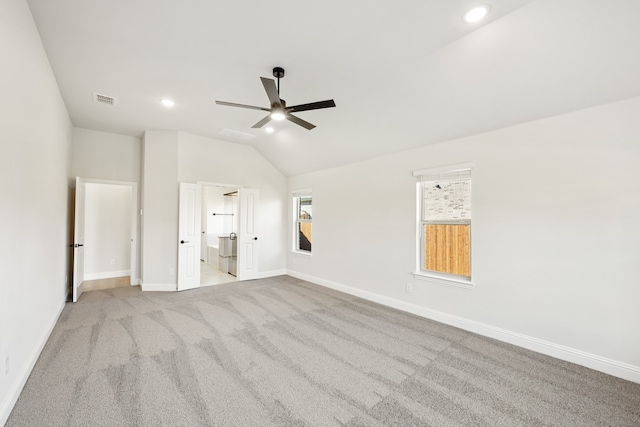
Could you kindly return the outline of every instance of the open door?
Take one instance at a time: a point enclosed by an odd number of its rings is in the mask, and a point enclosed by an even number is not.
[[[77,302],[83,291],[84,267],[84,240],[85,218],[85,180],[76,176],[75,198],[74,217],[74,232],[73,255],[73,275],[72,284],[73,292],[73,302]]]
[[[201,193],[202,191],[201,200],[201,233],[200,237],[201,247],[200,257],[201,261],[207,263],[211,260],[208,259],[208,240],[207,236],[208,231],[207,214],[207,204],[205,187],[201,185]]]
[[[257,225],[258,223],[259,199],[259,190],[255,189],[243,189],[239,189],[239,222],[238,245],[237,249],[238,253],[238,262],[237,277],[239,281],[255,279],[259,278],[258,269],[258,252],[259,245]]]
[[[200,260],[201,238],[200,234],[201,224],[201,204],[202,200],[200,184],[180,183],[179,208],[178,265],[178,280],[177,291],[192,289],[200,286]]]

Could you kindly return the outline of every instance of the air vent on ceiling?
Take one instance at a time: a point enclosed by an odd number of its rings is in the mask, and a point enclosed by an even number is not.
[[[95,102],[104,104],[114,106],[117,104],[117,99],[113,97],[101,94],[95,93],[94,91],[93,96]]]
[[[247,141],[252,139],[255,138],[255,135],[238,131],[225,128],[218,133],[221,135],[229,137],[243,140]]]

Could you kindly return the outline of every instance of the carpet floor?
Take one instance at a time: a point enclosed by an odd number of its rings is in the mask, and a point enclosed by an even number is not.
[[[177,293],[141,292],[137,286],[84,293],[77,304],[67,304],[7,422],[7,426],[493,426],[640,426],[640,385],[305,282],[286,275],[273,278],[215,286]]]

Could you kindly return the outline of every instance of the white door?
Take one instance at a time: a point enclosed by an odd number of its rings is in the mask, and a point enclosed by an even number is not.
[[[201,239],[200,235],[201,221],[201,186],[198,184],[180,183],[179,208],[178,275],[178,283],[177,290],[179,291],[196,288],[200,286],[200,257]]]
[[[237,248],[238,256],[237,280],[249,280],[258,278],[258,258],[259,238],[257,229],[258,219],[259,197],[259,190],[255,189],[239,189],[239,221],[238,244]]]
[[[74,232],[73,255],[73,277],[72,281],[73,293],[73,302],[77,302],[83,290],[84,268],[84,249],[85,215],[85,180],[76,176],[75,200],[74,217]]]
[[[201,248],[200,259],[204,262],[209,262],[208,257],[208,252],[207,229],[207,201],[205,191],[205,187],[202,187],[201,192],[202,190],[201,215]]]

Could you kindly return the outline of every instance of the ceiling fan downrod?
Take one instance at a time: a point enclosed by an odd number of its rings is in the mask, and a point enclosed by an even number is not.
[[[278,96],[280,93],[280,78],[283,78],[285,74],[285,70],[283,68],[279,67],[275,67],[272,71],[273,72],[273,76],[277,78],[277,88]]]

